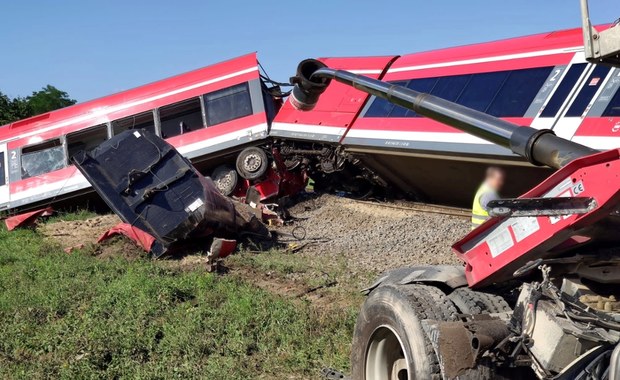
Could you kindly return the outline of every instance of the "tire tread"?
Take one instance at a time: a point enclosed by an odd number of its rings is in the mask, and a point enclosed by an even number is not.
[[[493,313],[510,312],[512,310],[506,301],[500,296],[488,293],[473,290],[464,286],[463,288],[458,288],[448,295],[448,298],[459,308],[462,313],[470,314],[474,315],[479,314]]]
[[[456,320],[458,311],[453,304],[440,289],[432,286],[415,284],[409,285],[386,285],[394,288],[404,294],[408,300],[411,307],[415,312],[417,318],[421,321],[426,319],[430,320],[445,321],[452,321]],[[438,359],[436,355],[432,344],[428,338],[424,335],[426,353],[431,364],[431,376],[432,380],[441,380],[441,371]]]

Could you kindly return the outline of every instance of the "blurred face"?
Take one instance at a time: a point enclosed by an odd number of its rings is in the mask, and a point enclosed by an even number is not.
[[[488,183],[490,187],[497,191],[500,191],[504,184],[504,173],[499,171],[493,173],[493,175],[488,178]]]

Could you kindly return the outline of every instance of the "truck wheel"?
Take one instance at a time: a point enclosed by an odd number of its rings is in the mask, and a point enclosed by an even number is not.
[[[216,167],[211,176],[211,178],[217,188],[223,195],[228,196],[232,194],[237,186],[238,182],[238,175],[236,171],[232,166],[228,165],[221,165]]]
[[[506,301],[500,296],[488,293],[476,291],[466,287],[455,289],[448,297],[460,311],[461,313],[474,315],[481,314],[508,312],[512,311],[512,310]]]
[[[259,178],[265,174],[268,168],[269,163],[267,155],[263,149],[256,147],[250,147],[243,150],[238,156],[236,162],[236,167],[239,174],[245,179],[252,180]]]
[[[438,361],[432,346],[424,332],[420,321],[426,319],[442,321],[455,320],[457,311],[450,301],[437,287],[417,285],[384,285],[373,290],[365,302],[358,317],[354,333],[351,358],[353,379],[376,380],[399,380],[403,379],[430,380],[439,379],[441,375]]]

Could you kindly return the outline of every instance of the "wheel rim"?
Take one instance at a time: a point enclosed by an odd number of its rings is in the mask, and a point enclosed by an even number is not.
[[[244,163],[244,167],[247,171],[251,172],[255,172],[261,167],[262,163],[262,159],[259,155],[255,154],[251,154],[247,156],[246,156],[243,162]]]
[[[234,186],[234,171],[228,171],[224,173],[218,173],[217,177],[212,179],[220,192],[225,193],[231,191],[231,187]]]
[[[373,333],[368,343],[366,358],[366,380],[412,380],[409,378],[408,363],[404,353],[404,349],[399,336],[390,327],[384,326],[379,326]]]

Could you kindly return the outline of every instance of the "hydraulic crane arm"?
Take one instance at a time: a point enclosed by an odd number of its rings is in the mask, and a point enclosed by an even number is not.
[[[593,154],[597,151],[583,145],[558,137],[549,129],[540,130],[524,126],[520,126],[498,118],[432,95],[418,92],[411,89],[346,71],[329,68],[319,61],[312,59],[306,59],[299,64],[296,76],[290,79],[296,84],[291,94],[290,100],[293,106],[301,110],[310,110],[314,108],[320,96],[332,80],[339,82],[375,96],[383,98],[393,103],[482,139],[506,148],[536,165],[545,165],[555,169],[559,169],[575,159]]]

